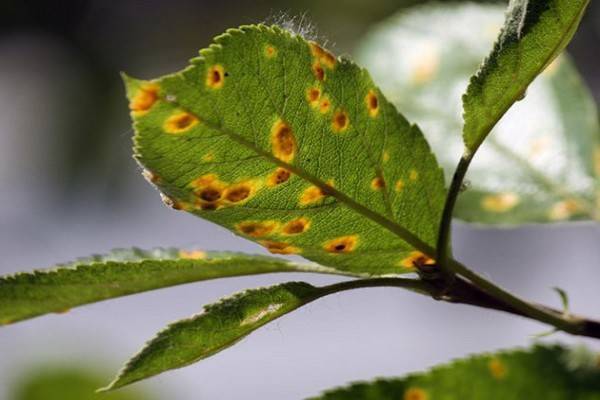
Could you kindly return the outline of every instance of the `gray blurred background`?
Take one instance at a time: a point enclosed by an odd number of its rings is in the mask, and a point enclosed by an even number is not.
[[[29,270],[120,247],[182,246],[263,253],[262,249],[210,223],[163,207],[156,192],[140,177],[138,167],[130,156],[131,136],[127,107],[118,72],[125,71],[136,77],[149,78],[179,69],[217,34],[229,27],[252,22],[289,20],[316,25],[319,37],[338,54],[352,54],[353,46],[371,24],[416,1],[369,0],[227,1],[118,1],[82,0],[42,2],[3,0],[0,9],[0,274]],[[395,289],[373,289],[339,294],[316,302],[256,332],[235,347],[193,366],[138,384],[160,399],[294,399],[313,395],[326,388],[355,380],[403,374],[473,352],[530,344],[533,335],[545,331],[545,326],[512,316],[467,307],[442,304]],[[41,362],[88,363],[113,371],[168,322],[199,312],[202,305],[239,290],[294,279],[319,284],[333,283],[337,278],[294,274],[238,278],[187,285],[105,302],[73,310],[66,315],[48,316],[0,329],[0,399],[11,400],[10,385],[29,368]],[[482,230],[458,224],[453,235],[456,257],[517,292],[558,307],[560,301],[550,287],[561,286],[570,294],[573,310],[600,318],[600,227],[594,223],[566,226],[533,226],[512,230]],[[600,3],[593,2],[569,50],[598,101],[600,97]],[[545,340],[580,342],[563,334]],[[600,344],[587,342],[599,350]]]

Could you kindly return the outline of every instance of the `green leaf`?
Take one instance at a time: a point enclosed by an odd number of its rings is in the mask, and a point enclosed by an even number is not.
[[[250,333],[269,322],[282,316],[321,296],[330,293],[325,289],[317,288],[302,282],[291,282],[266,288],[245,291],[204,308],[204,312],[189,319],[179,321],[169,326],[148,343],[139,353],[128,362],[118,376],[105,390],[112,390],[172,369],[183,367],[215,354],[231,346]]]
[[[526,98],[511,109],[494,129],[471,164],[468,175],[468,189],[460,194],[455,212],[458,218],[471,222],[498,224],[514,224],[532,222],[550,222],[598,218],[596,209],[600,166],[600,128],[596,104],[567,55],[561,55],[530,85]],[[358,59],[369,68],[387,96],[412,120],[417,121],[424,131],[447,175],[451,176],[464,148],[461,135],[463,111],[460,96],[466,89],[469,78],[479,67],[480,61],[491,47],[504,18],[503,7],[494,5],[460,4],[418,6],[393,16],[369,33],[358,49]]]
[[[475,152],[496,123],[513,104],[524,96],[529,85],[560,53],[570,41],[576,30],[590,0],[511,0],[509,6],[504,26],[490,56],[485,60],[477,74],[472,78],[463,100],[465,125],[463,135],[466,146],[471,152]]]
[[[556,400],[573,399],[600,399],[600,368],[597,363],[598,358],[588,351],[597,364],[580,364],[571,350],[558,346],[536,346],[531,351],[518,350],[478,356],[456,361],[448,365],[436,367],[428,372],[410,375],[404,378],[380,380],[370,383],[356,383],[346,388],[333,390],[313,399],[332,400],[394,400],[398,399],[413,400],[460,400],[511,400],[534,399]]]
[[[150,251],[133,250],[119,250],[105,256],[96,256],[50,270],[40,270],[30,273],[20,273],[9,276],[0,277],[0,325],[8,324],[52,312],[61,313],[80,305],[126,295],[186,283],[228,277],[279,272],[314,272],[319,273],[350,274],[312,264],[301,264],[277,258],[233,253],[190,251],[175,249],[158,249]]]
[[[427,262],[435,242],[445,195],[443,175],[419,129],[408,123],[380,93],[367,73],[348,60],[338,59],[322,48],[280,28],[258,25],[229,30],[221,36],[183,71],[150,82],[125,78],[135,130],[136,157],[147,171],[146,175],[163,193],[168,204],[224,226],[242,236],[258,242],[274,253],[300,255],[316,262],[343,270],[373,274],[410,272],[415,262]]]

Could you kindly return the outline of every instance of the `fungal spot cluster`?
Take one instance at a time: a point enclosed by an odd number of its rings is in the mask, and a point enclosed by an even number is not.
[[[339,133],[346,131],[350,123],[349,118],[347,112],[341,110],[337,110],[333,116],[332,121],[332,128],[334,132]]]
[[[191,182],[190,185],[197,199],[197,206],[203,210],[215,210],[224,207],[232,206],[245,201],[255,194],[257,187],[256,183],[250,181],[246,181],[230,184],[223,182],[214,174],[208,174],[202,176]]]
[[[291,172],[286,169],[278,167],[268,178],[267,181],[267,186],[272,187],[274,187],[282,184],[288,181],[291,176]]]
[[[291,128],[287,123],[280,119],[278,119],[273,125],[271,131],[271,140],[273,155],[284,162],[289,162],[293,160],[297,147],[295,138]]]
[[[371,189],[378,191],[382,190],[385,186],[385,182],[383,178],[378,176],[378,177],[373,178],[373,179],[371,182]]]
[[[259,242],[261,244],[270,252],[274,254],[279,254],[283,255],[296,254],[300,253],[300,249],[288,243],[284,242],[264,240]]]
[[[488,368],[493,378],[499,380],[503,379],[506,375],[507,374],[507,370],[504,364],[500,359],[496,358],[492,358],[489,362],[488,364]]]
[[[163,128],[166,133],[173,134],[180,134],[185,132],[189,130],[199,123],[199,121],[197,117],[187,112],[183,111],[177,111],[166,119],[164,123]]]
[[[423,389],[415,387],[411,387],[406,390],[403,397],[403,400],[428,400],[428,396],[426,392]]]
[[[313,74],[318,81],[324,81],[326,77],[324,67],[331,70],[335,67],[336,61],[335,57],[332,54],[325,50],[317,44],[313,42],[309,42],[310,51],[313,57],[312,70]]]
[[[354,251],[358,243],[358,235],[347,235],[349,236],[344,236],[327,241],[323,246],[324,250],[330,253],[339,254],[348,253]]]
[[[206,86],[212,89],[219,89],[223,87],[224,83],[225,75],[224,68],[219,64],[211,66],[207,69],[206,80]]]
[[[435,260],[430,257],[419,251],[412,251],[409,256],[401,260],[400,263],[401,266],[407,268],[417,268],[427,266],[431,266],[435,265]]]
[[[501,213],[509,211],[519,204],[520,200],[519,196],[515,193],[509,192],[494,194],[483,197],[481,201],[481,205],[484,210],[496,213]]]
[[[377,117],[377,116],[379,112],[379,103],[378,98],[376,94],[373,90],[370,90],[366,96],[365,101],[369,116],[373,118]]]
[[[159,89],[158,85],[154,84],[145,84],[140,87],[135,95],[131,100],[129,107],[136,115],[140,115],[148,111],[155,104],[158,99],[158,93]]]

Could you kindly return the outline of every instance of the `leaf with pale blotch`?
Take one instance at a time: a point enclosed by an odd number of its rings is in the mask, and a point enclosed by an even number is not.
[[[50,270],[40,270],[30,273],[20,273],[9,276],[0,277],[0,325],[12,323],[48,313],[63,313],[76,306],[155,289],[193,282],[227,277],[282,272],[307,272],[349,275],[349,273],[306,263],[302,264],[271,257],[246,255],[240,253],[189,251],[172,248],[147,251],[138,249],[113,251],[110,255],[96,256]]]
[[[524,96],[529,85],[557,57],[570,41],[578,26],[590,0],[510,0],[504,26],[492,51],[479,70],[473,77],[463,98],[465,126],[462,132],[466,146],[471,152],[475,152],[496,123],[513,104]]]
[[[443,175],[419,129],[408,123],[382,95],[366,72],[348,60],[338,59],[322,48],[278,27],[245,26],[222,35],[183,71],[150,82],[125,78],[134,123],[136,157],[147,171],[146,175],[161,191],[167,204],[220,224],[278,254],[299,254],[318,263],[339,269],[370,274],[411,272],[414,263],[426,263],[435,243],[445,195]]]
[[[459,196],[455,214],[458,218],[471,222],[498,224],[512,224],[532,222],[550,222],[598,218],[596,209],[600,167],[600,128],[595,102],[569,58],[562,54],[529,87],[525,99],[514,105],[494,129],[471,164],[467,178],[470,184]],[[388,98],[411,119],[418,122],[447,174],[451,176],[464,148],[461,134],[463,109],[460,96],[467,88],[469,78],[478,68],[481,60],[492,46],[504,19],[504,10],[500,5],[456,4],[419,6],[400,13],[385,21],[368,34],[358,50],[358,59],[368,67]]]
[[[169,370],[185,366],[215,354],[231,346],[250,333],[269,322],[282,316],[329,292],[302,282],[291,282],[266,288],[249,290],[205,307],[204,312],[189,319],[179,321],[169,326],[148,343],[137,355],[130,360],[116,378],[105,390],[115,389]]]
[[[476,356],[433,368],[431,371],[394,379],[382,379],[369,383],[356,383],[346,388],[335,389],[313,399],[330,400],[433,400],[437,399],[454,400],[516,400],[531,399],[562,400],[566,399],[595,400],[600,399],[600,368],[597,363],[597,355],[587,351],[595,362],[591,364],[578,365],[573,358],[572,350],[557,346],[537,346],[530,350],[517,350]]]

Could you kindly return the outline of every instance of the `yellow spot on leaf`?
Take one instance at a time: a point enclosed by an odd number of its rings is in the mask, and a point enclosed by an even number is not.
[[[186,259],[197,260],[206,258],[207,255],[206,252],[199,250],[189,250],[191,251],[184,250],[180,250],[179,253],[179,257],[183,259]]]
[[[236,227],[237,230],[242,233],[249,236],[259,238],[268,235],[274,232],[278,228],[278,223],[274,221],[244,221],[237,224]]]
[[[358,235],[350,235],[328,240],[323,246],[326,252],[339,254],[344,253],[348,253],[354,251],[357,245],[358,241]]]
[[[490,360],[488,364],[488,368],[493,378],[499,380],[503,379],[506,375],[507,374],[507,370],[505,366],[500,359],[496,358],[494,358]]]
[[[366,95],[365,100],[369,115],[374,118],[378,115],[379,109],[379,103],[378,98],[374,91],[370,90],[368,94]]]
[[[319,105],[319,109],[320,113],[324,114],[328,113],[331,107],[331,103],[328,97],[327,96],[323,96]]]
[[[211,153],[207,153],[202,157],[202,161],[206,162],[210,162],[214,160],[214,155]]]
[[[300,253],[300,249],[296,247],[284,242],[264,241],[260,241],[259,243],[266,247],[268,251],[274,254],[280,254],[284,255],[289,254],[296,254]]]
[[[348,127],[350,123],[348,115],[345,111],[339,110],[337,111],[336,111],[332,119],[332,128],[335,133],[344,132]]]
[[[198,124],[199,120],[193,115],[189,113],[183,111],[179,111],[169,117],[165,122],[163,126],[164,131],[171,134],[179,134],[185,132],[189,130],[193,127]]]
[[[312,70],[313,74],[318,81],[324,81],[325,79],[325,72],[320,62],[319,61],[315,61],[312,66]]]
[[[155,103],[158,99],[158,93],[159,89],[158,85],[154,84],[145,84],[140,87],[135,95],[132,99],[129,105],[130,109],[137,115],[141,115],[148,111]]]
[[[395,185],[394,186],[396,192],[401,192],[403,190],[404,186],[404,181],[400,179],[401,180],[396,181]]]
[[[488,195],[483,198],[481,202],[482,208],[488,211],[497,213],[501,213],[506,212],[512,209],[520,202],[520,198],[516,193],[509,192],[490,195]]]
[[[382,153],[382,161],[385,163],[389,161],[390,157],[389,151],[385,150]]]
[[[375,177],[371,182],[371,188],[374,190],[379,191],[383,188],[385,187],[385,182],[382,177]]]
[[[282,233],[286,235],[293,235],[302,233],[309,229],[310,223],[308,219],[301,217],[288,222],[284,225],[282,229]]]
[[[403,400],[428,400],[428,396],[426,392],[422,389],[420,388],[413,387],[408,389],[407,389],[405,393],[404,392]]]
[[[319,101],[321,96],[321,92],[320,88],[312,87],[307,90],[306,98],[311,107],[316,108],[320,107],[319,106]]]
[[[272,150],[275,157],[285,162],[289,162],[293,160],[296,149],[296,141],[290,126],[279,118],[273,125],[271,131],[271,136]]]
[[[270,45],[266,45],[268,46],[265,46],[265,56],[268,58],[272,58],[276,56],[277,54],[277,50],[274,46]]]
[[[311,53],[315,59],[316,59],[326,66],[327,68],[332,69],[335,67],[336,62],[336,58],[330,53],[324,49],[314,42],[309,42],[310,50],[311,48]]]
[[[412,181],[416,181],[418,179],[419,175],[418,171],[417,171],[413,169],[409,171],[409,179]]]
[[[212,66],[208,68],[206,78],[206,84],[209,88],[216,89],[220,89],[224,84],[224,79],[225,75],[224,73],[224,69],[221,65],[217,64]]]
[[[422,267],[428,265],[428,266],[435,265],[435,260],[430,257],[419,251],[412,251],[409,256],[401,260],[400,264],[402,267],[409,268]]]
[[[304,190],[300,198],[299,204],[303,206],[316,203],[323,199],[327,194],[320,188],[316,186],[310,186]],[[333,181],[328,179],[327,185],[333,188]]]
[[[267,182],[267,186],[272,187],[282,184],[288,181],[291,175],[291,173],[287,170],[283,168],[278,168],[268,177]]]
[[[561,201],[554,204],[550,210],[548,217],[552,220],[565,220],[569,218],[574,214],[580,211],[580,207],[576,200],[570,199],[566,199],[568,200]]]

